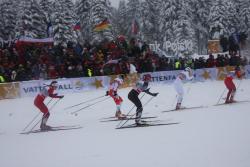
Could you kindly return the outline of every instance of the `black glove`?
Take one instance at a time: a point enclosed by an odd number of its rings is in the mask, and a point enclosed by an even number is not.
[[[61,99],[64,98],[64,95],[60,96],[57,96]]]
[[[114,91],[114,96],[117,96],[117,91]]]
[[[149,93],[150,88],[147,89],[143,91],[146,93]]]
[[[109,96],[109,91],[106,91],[106,92],[105,96]]]
[[[152,93],[152,96],[156,97],[159,93]]]

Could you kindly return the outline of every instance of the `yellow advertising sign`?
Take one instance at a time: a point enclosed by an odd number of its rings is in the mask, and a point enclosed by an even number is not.
[[[20,97],[20,91],[19,93],[20,86],[19,88],[19,83],[2,83],[4,84],[0,84],[0,100],[5,99],[12,99]]]

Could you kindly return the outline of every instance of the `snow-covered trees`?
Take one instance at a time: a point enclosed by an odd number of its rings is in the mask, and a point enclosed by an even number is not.
[[[52,9],[52,1],[50,0],[40,0],[39,4],[42,11],[46,17],[46,19],[47,23],[51,21],[50,18],[51,20],[51,15],[53,10]]]
[[[127,34],[127,30],[125,26],[127,25],[126,10],[127,12],[126,4],[125,0],[121,0],[119,4],[119,5],[116,18],[117,22],[117,31],[118,31],[120,35],[124,35]]]
[[[153,0],[155,1],[149,0],[147,0],[141,4],[142,8],[141,15],[142,19],[142,26],[141,30],[143,34],[146,41],[159,41],[161,35],[159,29],[160,16],[161,0]]]
[[[190,3],[191,3],[192,21],[193,26],[195,33],[195,39],[197,42],[197,51],[200,55],[201,54],[207,51],[207,42],[209,38],[208,34],[209,30],[209,25],[208,20],[209,14],[209,10],[211,6],[211,0],[191,0]]]
[[[92,33],[91,16],[91,12],[92,0],[80,0],[76,2],[76,12],[78,19],[79,17],[80,24],[81,40],[89,40],[91,37]]]
[[[93,0],[92,6],[91,9],[91,17],[92,30],[94,30],[94,27],[99,24],[106,20],[108,21],[110,25],[112,25],[111,20],[111,5],[109,1],[110,0]],[[99,41],[99,42],[103,40],[104,39],[112,40],[114,37],[112,33],[111,26],[111,28],[106,29],[102,31],[93,31],[92,36],[92,41],[96,41],[95,42]]]
[[[179,4],[178,2],[176,13],[177,11],[177,16],[173,23],[173,33],[175,37],[175,39],[173,42],[177,43],[181,43],[180,44],[176,50],[175,52],[178,53],[180,53],[184,55],[189,55],[193,54],[196,48],[197,44],[197,42],[194,37],[195,37],[195,33],[191,18],[193,17],[189,14],[192,14],[187,10],[191,9],[189,4],[187,1],[183,0],[179,0]]]
[[[239,28],[239,32],[249,33],[247,34],[250,35],[250,1],[242,0],[237,0],[237,8],[239,15],[239,19],[240,23]]]
[[[178,55],[179,53],[184,54],[190,54],[194,52],[197,45],[197,43],[194,37],[195,37],[195,32],[194,27],[192,23],[192,18],[193,16],[191,10],[190,12],[191,6],[187,1],[181,0],[170,0],[168,1],[162,1],[161,6],[162,4],[162,7],[160,11],[160,19],[159,23],[160,29],[160,33],[163,41],[165,41],[165,50],[169,53],[168,54],[174,55]],[[166,45],[167,44],[171,44],[169,43],[173,44],[172,46]]]
[[[49,37],[54,37],[55,44],[61,44],[65,45],[69,42],[88,41],[88,42],[101,41],[105,39],[112,40],[118,35],[125,35],[128,39],[133,38],[139,38],[150,43],[157,41],[160,43],[167,42],[171,43],[171,47],[164,45],[169,54],[177,54],[179,53],[190,54],[194,52],[205,53],[201,51],[206,51],[207,43],[208,39],[219,39],[222,34],[226,38],[235,33],[239,33],[250,34],[250,1],[242,0],[191,0],[187,1],[183,0],[121,0],[118,9],[112,8],[109,0],[2,0],[0,3],[0,38],[6,40],[17,37],[23,36],[37,38],[43,38],[48,37],[47,32],[49,24],[53,31]],[[105,20],[109,21],[110,27],[99,31],[94,30],[96,26]],[[74,27],[78,23],[81,28],[76,31]],[[187,46],[183,47],[183,41],[189,41]]]
[[[36,0],[34,0],[31,5],[30,12],[31,10],[32,15],[32,19],[31,24],[32,22],[32,28],[31,32],[33,33],[35,38],[45,38],[47,33],[46,30],[47,26],[46,21],[46,17],[42,11],[39,5]]]
[[[234,2],[235,1],[227,0],[217,0],[212,2],[212,6],[210,10],[209,19],[208,17],[209,27],[209,35],[211,39],[220,39],[218,38],[222,35],[229,35],[232,33],[233,33],[238,30],[238,25],[239,21],[238,16]]]
[[[140,24],[142,24],[141,17],[141,4],[139,0],[128,0],[127,7],[126,17],[127,19],[127,24],[123,26],[125,27],[127,32],[126,35],[129,37],[134,37],[136,35],[134,31],[133,33],[132,26],[133,24],[138,23],[137,28],[138,29],[140,29]]]
[[[15,35],[15,33],[16,17],[17,11],[15,9],[15,1],[13,0],[5,0],[0,3],[0,38],[5,39],[3,40],[14,39]]]
[[[159,25],[162,41],[163,39],[173,41],[175,38],[173,32],[174,31],[173,28],[174,21],[177,17],[177,13],[176,12],[177,8],[177,4],[175,0],[171,0],[167,1],[162,1],[162,7],[160,11],[160,23]]]
[[[42,38],[46,36],[46,26],[45,17],[42,12],[39,5],[36,0],[22,0],[20,4],[20,5],[17,17],[16,30],[16,36],[20,37],[23,36],[35,38]]]
[[[68,42],[72,42],[75,40],[73,31],[73,27],[75,22],[75,16],[73,8],[74,8],[73,2],[70,0],[59,0],[54,2],[54,14],[52,17],[52,24],[54,35],[54,44],[56,45],[60,44],[64,46],[66,46]]]

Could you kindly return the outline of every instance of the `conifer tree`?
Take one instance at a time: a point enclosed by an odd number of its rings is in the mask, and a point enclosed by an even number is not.
[[[91,15],[91,12],[92,0],[80,0],[76,2],[76,12],[78,19],[79,17],[80,24],[81,38],[83,41],[90,40],[92,35]]]
[[[52,23],[54,35],[54,44],[57,45],[67,46],[68,42],[75,42],[75,40],[73,32],[74,20],[74,16],[75,16],[70,9],[72,6],[72,1],[70,0],[69,1],[63,0],[59,0],[54,2],[54,13],[52,19],[53,20]]]
[[[211,0],[192,0],[190,1],[191,5],[192,19],[192,24],[194,25],[195,35],[195,39],[197,42],[198,49],[197,47],[197,53],[201,54],[205,54],[207,51],[207,42],[209,38],[208,36],[209,28],[208,18],[209,14],[209,10],[211,6]]]
[[[125,27],[127,24],[126,12],[127,8],[126,9],[126,4],[125,0],[121,0],[119,3],[118,9],[115,16],[116,24],[116,28],[117,34],[122,35],[126,35],[126,31],[127,32]]]
[[[234,7],[233,3],[229,0],[217,0],[212,2],[212,6],[211,7],[209,16],[208,20],[209,24],[209,35],[210,39],[219,39],[220,36],[223,35],[229,36],[232,32],[234,29],[234,31],[237,30],[237,14],[235,9],[233,9]]]
[[[15,37],[15,31],[16,19],[17,11],[15,9],[15,1],[13,0],[5,0],[1,2],[0,9],[0,37],[5,40],[12,39],[16,38]]]
[[[111,5],[109,1],[110,0],[93,0],[92,6],[91,9],[91,16],[92,32],[93,30],[92,37],[92,42],[99,42],[105,39],[110,40],[111,40],[115,37],[114,36],[111,29],[112,28],[111,15]],[[103,22],[105,20],[107,20],[111,26],[111,28],[109,28],[102,31],[96,32],[98,31],[94,31],[95,26]]]
[[[160,40],[160,36],[159,25],[158,27],[160,20],[160,13],[161,1],[159,0],[153,0],[155,1],[150,0],[146,0],[146,1],[142,3],[142,17],[142,31],[145,37],[145,40],[148,41],[158,41]]]
[[[189,3],[187,1],[183,0],[179,0],[179,2],[177,8],[177,17],[175,21],[174,20],[173,29],[174,29],[173,33],[175,36],[175,42],[173,43],[177,43],[181,44],[176,46],[178,46],[175,52],[177,54],[181,53],[182,55],[189,56],[195,52],[196,51],[197,43],[194,37],[195,33],[191,20],[191,16],[188,15],[191,14],[187,11],[190,9]]]
[[[132,25],[136,22],[138,27],[137,28],[139,32],[140,30],[142,21],[141,20],[141,4],[139,0],[128,0],[127,7],[127,13],[126,11],[127,18],[127,23],[125,27],[127,32],[127,36],[131,38],[132,37],[134,37],[138,34],[134,34],[132,31]]]

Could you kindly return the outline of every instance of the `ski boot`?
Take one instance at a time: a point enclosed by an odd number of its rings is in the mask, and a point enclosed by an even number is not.
[[[126,115],[122,114],[121,111],[117,111],[115,115],[115,117],[119,119],[120,120],[126,119]]]
[[[231,103],[235,103],[236,101],[234,99],[230,99],[229,103],[230,102]]]
[[[146,123],[140,120],[142,119],[135,119],[135,122],[136,126],[142,126]]]
[[[52,128],[52,127],[45,124],[41,124],[40,129],[43,131],[51,130]]]
[[[136,114],[135,122],[137,126],[142,126],[146,123],[142,123],[144,122],[141,120],[142,113],[142,109],[141,109],[137,111]]]
[[[180,110],[181,108],[181,103],[177,103],[176,108],[176,110]]]

